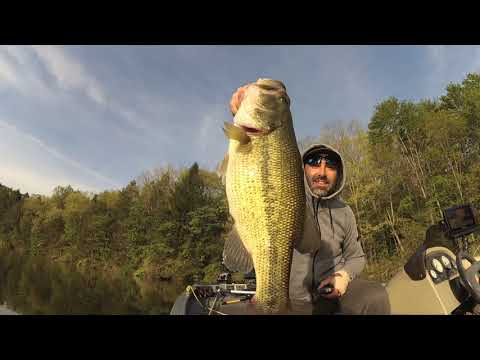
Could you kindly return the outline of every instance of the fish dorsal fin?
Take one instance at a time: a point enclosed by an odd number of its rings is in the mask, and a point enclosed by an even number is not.
[[[221,179],[223,185],[227,184],[226,183],[226,175],[228,164],[229,157],[229,153],[227,152],[222,160],[217,167],[216,173]]]
[[[240,142],[240,144],[244,145],[250,142],[251,140],[250,138],[245,131],[241,128],[233,124],[228,122],[224,122],[224,125],[223,130],[225,134],[229,139],[233,139],[239,142]]]
[[[247,273],[252,271],[254,267],[253,260],[252,256],[248,252],[240,238],[235,225],[227,236],[224,247],[223,254],[223,263],[230,271],[241,272]]]

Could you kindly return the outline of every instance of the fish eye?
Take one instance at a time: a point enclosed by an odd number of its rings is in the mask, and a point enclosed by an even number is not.
[[[289,95],[282,95],[277,98],[279,102],[282,102],[288,104],[286,105],[290,105],[290,100],[288,96]]]

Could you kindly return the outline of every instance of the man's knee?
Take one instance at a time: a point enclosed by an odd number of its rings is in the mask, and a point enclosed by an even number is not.
[[[374,315],[383,315],[390,314],[390,305],[387,292],[383,285],[376,282],[358,279],[359,280],[353,280],[347,291],[345,298],[341,302],[342,312],[353,314],[360,314],[365,315],[369,314]]]
[[[366,300],[366,314],[379,315],[386,315],[390,314],[390,305],[387,290],[379,283],[379,287],[373,288],[367,293]]]

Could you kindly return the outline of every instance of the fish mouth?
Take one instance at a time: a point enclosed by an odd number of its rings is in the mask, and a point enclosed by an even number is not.
[[[258,134],[263,133],[263,130],[251,127],[245,126],[240,126],[241,128],[245,130],[245,132],[249,133],[250,134]]]
[[[261,129],[250,126],[234,123],[234,125],[242,129],[249,135],[257,136],[269,134],[267,133],[270,132],[264,129]]]

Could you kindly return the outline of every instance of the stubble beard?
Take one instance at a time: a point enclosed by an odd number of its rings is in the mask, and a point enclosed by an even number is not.
[[[331,186],[330,183],[328,188],[323,190],[321,189],[313,189],[312,192],[315,195],[319,197],[324,197],[329,195],[333,192],[332,191],[333,186]]]
[[[326,189],[313,188],[314,179],[311,179],[311,181],[309,185],[310,187],[311,192],[315,195],[319,197],[324,197],[329,195],[333,193],[334,185],[336,184],[329,183]]]

